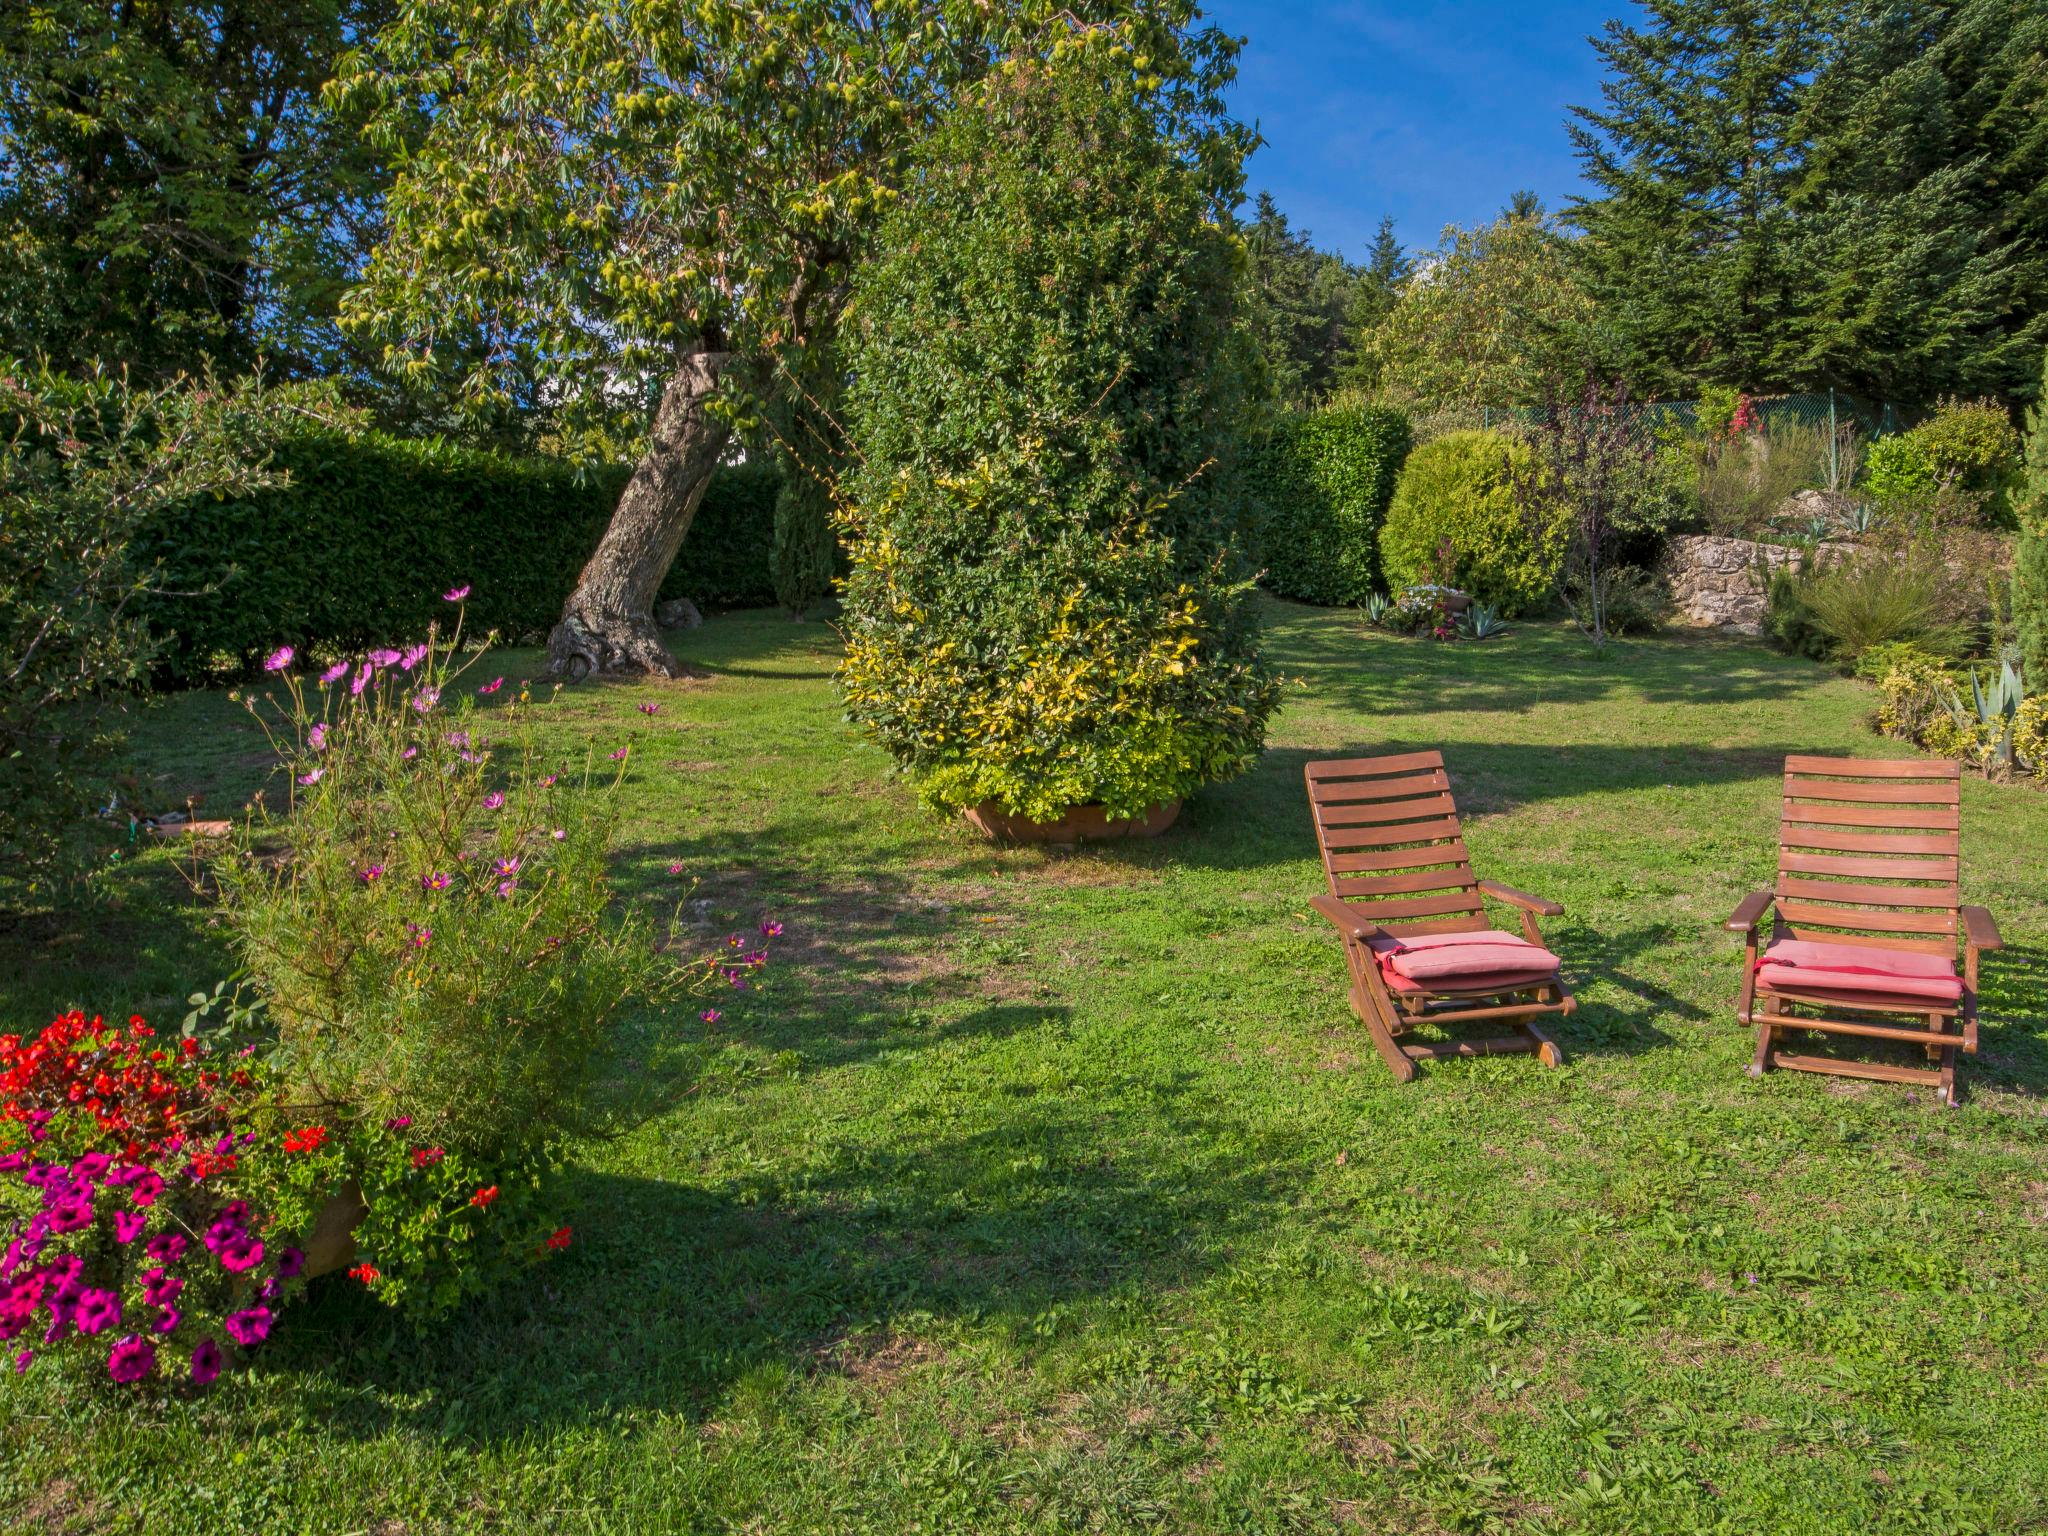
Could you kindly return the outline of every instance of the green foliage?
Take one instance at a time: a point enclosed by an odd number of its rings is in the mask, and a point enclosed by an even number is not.
[[[2044,354],[2043,373],[2039,397],[2027,415],[2027,429],[2018,479],[2013,498],[2014,510],[2020,529],[2040,537],[2048,537],[2048,354]]]
[[[339,54],[383,24],[387,0],[231,0],[200,6],[163,2],[110,6],[95,0],[38,0],[0,9],[0,354],[45,355],[64,371],[83,372],[94,359],[121,360],[141,378],[158,379],[211,362],[228,372],[247,369],[261,354],[274,374],[332,371],[345,357],[332,317],[341,288],[360,260],[385,179],[383,162],[320,97]]]
[[[1278,420],[1269,438],[1250,453],[1242,481],[1250,501],[1268,588],[1283,596],[1325,605],[1355,604],[1380,587],[1378,538],[1412,435],[1407,415],[1395,408],[1348,399],[1311,411],[1290,414]]]
[[[1866,485],[1872,495],[1882,498],[1927,494],[1936,487],[1936,473],[1933,463],[1918,439],[1911,432],[1876,439],[1869,446],[1866,457]]]
[[[742,414],[772,382],[776,361],[796,362],[838,311],[835,295],[896,195],[912,154],[940,112],[998,61],[1082,48],[1117,60],[1122,90],[1145,90],[1155,111],[1180,128],[1192,163],[1235,189],[1247,132],[1222,119],[1217,93],[1230,76],[1236,44],[1214,28],[1198,28],[1192,0],[1148,0],[961,6],[945,0],[675,6],[667,0],[623,0],[597,14],[582,0],[395,0],[393,19],[346,62],[335,99],[370,116],[374,141],[387,150],[417,134],[389,194],[390,232],[349,301],[347,321],[389,346],[388,362],[408,380],[446,377],[453,397],[488,409],[546,380],[566,433],[604,436],[645,426],[651,400],[617,388],[621,378],[666,379],[680,346],[698,341],[739,361],[725,376],[724,408]],[[457,352],[440,344],[451,332],[504,338],[492,348]]]
[[[1586,372],[1593,308],[1572,270],[1568,243],[1554,220],[1507,216],[1484,228],[1448,230],[1424,280],[1408,280],[1382,323],[1362,342],[1380,391],[1421,411],[1469,405],[1537,405],[1557,388],[1573,389]]]
[[[162,596],[165,578],[135,546],[140,529],[171,506],[251,493],[275,478],[261,467],[274,406],[258,387],[179,382],[148,392],[99,371],[78,382],[0,361],[0,654],[8,658],[0,673],[0,881],[29,883],[74,866],[91,829],[90,811],[108,802],[121,740],[108,705],[144,677],[155,652],[141,614]]]
[[[1447,540],[1452,550],[1452,584],[1508,616],[1526,613],[1553,593],[1570,539],[1570,509],[1554,504],[1537,518],[1525,518],[1515,495],[1515,481],[1536,473],[1536,455],[1525,441],[1502,432],[1460,431],[1415,448],[1406,459],[1379,541],[1386,581],[1395,588],[1432,580],[1438,548]]]
[[[2017,542],[2011,596],[2014,627],[2027,675],[2039,687],[2048,688],[2048,533],[2023,532]]]
[[[1947,613],[1945,579],[1938,546],[1924,542],[1887,550],[1870,550],[1814,568],[1786,569],[1772,579],[1770,632],[1787,648],[1853,668],[1872,647],[1905,642],[1931,654],[1952,658],[1965,653],[1973,636]]]
[[[1951,399],[1940,402],[1933,415],[1908,434],[1930,465],[1936,484],[1983,497],[1993,521],[2004,522],[2009,512],[2007,497],[2019,474],[2021,441],[2005,408],[1993,400],[1964,401]]]
[[[841,549],[833,523],[833,512],[829,490],[801,466],[786,466],[775,498],[771,569],[776,601],[793,614],[801,616],[831,595],[841,562]]]
[[[2040,133],[2048,81],[2038,62],[2048,41],[2048,12],[2010,0],[1964,0],[1925,9],[1867,0],[1829,8],[1809,0],[1768,0],[1734,9],[1710,0],[1655,0],[1640,19],[1613,22],[1594,43],[1607,70],[1599,107],[1578,108],[1573,137],[1593,194],[1572,211],[1585,236],[1574,251],[1599,308],[1609,364],[1655,395],[1683,398],[1699,381],[1799,389],[1835,384],[1878,398],[1924,401],[1946,390],[2017,392],[2030,386],[2048,297],[2048,207],[2033,192],[2048,179],[2048,137]]]
[[[1567,608],[1581,628],[1592,632],[1596,623],[1604,633],[1612,635],[1640,635],[1654,633],[1662,624],[1670,605],[1664,585],[1653,573],[1631,563],[1603,565],[1594,577],[1576,569],[1569,570],[1560,588]]]
[[[471,621],[479,628],[514,637],[545,632],[612,511],[628,472],[616,466],[579,470],[561,461],[499,454],[436,440],[405,440],[377,432],[297,429],[275,445],[275,462],[290,481],[242,496],[159,502],[136,546],[146,560],[161,562],[164,581],[145,609],[152,630],[162,641],[161,671],[175,680],[246,671],[274,644],[360,649],[399,634],[419,633],[440,614],[437,593],[460,584],[472,587]],[[750,464],[720,468],[710,483],[663,593],[721,605],[761,605],[774,600],[768,560],[779,476],[771,466]]]
[[[316,680],[296,672],[289,649],[272,654],[279,693],[250,694],[245,707],[275,746],[287,777],[280,805],[262,800],[239,847],[217,863],[223,923],[278,1031],[277,1062],[307,1104],[356,1117],[411,1119],[414,1136],[503,1169],[560,1153],[566,1140],[601,1124],[592,1089],[624,1003],[674,986],[676,965],[657,954],[643,916],[613,914],[608,866],[616,788],[624,772],[589,747],[581,762],[544,759],[532,742],[533,706],[521,684],[502,706],[486,653],[459,665],[460,626],[416,646],[343,662]]]
[[[1368,316],[1381,312],[1392,302],[1392,291],[1379,265],[1357,268],[1337,255],[1316,248],[1308,231],[1293,229],[1268,192],[1256,198],[1254,217],[1242,230],[1250,262],[1245,301],[1246,322],[1265,362],[1269,392],[1276,401],[1295,408],[1324,399],[1339,382],[1349,334]],[[1401,259],[1396,245],[1391,264],[1398,271]]]
[[[842,686],[848,709],[941,806],[993,802],[1040,820],[1087,802],[1124,816],[1243,770],[1257,757],[1277,688],[1255,652],[1248,570],[1225,539],[1235,511],[1221,491],[1253,363],[1232,311],[1241,280],[1238,249],[1216,222],[1216,202],[1148,112],[1098,61],[1079,55],[1048,71],[1019,66],[961,106],[928,146],[921,176],[884,231],[883,252],[857,282],[849,343],[851,469],[844,488],[853,543]]]

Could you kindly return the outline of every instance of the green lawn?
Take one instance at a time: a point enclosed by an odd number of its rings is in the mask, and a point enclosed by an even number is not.
[[[1994,909],[2012,946],[1988,963],[1984,1039],[1955,1112],[1904,1089],[1785,1073],[1749,1080],[1750,1037],[1732,1021],[1738,949],[1718,923],[1772,868],[1781,756],[1809,749],[1883,755],[1866,688],[1744,643],[1678,638],[1591,651],[1564,627],[1531,626],[1483,647],[1389,640],[1347,614],[1272,605],[1272,645],[1296,681],[1256,773],[1199,795],[1159,843],[1082,855],[994,850],[925,811],[837,715],[830,629],[741,613],[686,638],[709,681],[566,693],[556,730],[635,749],[621,879],[637,899],[679,895],[672,859],[701,878],[714,932],[772,913],[790,926],[770,982],[707,1032],[691,1010],[638,1024],[634,1061],[660,1062],[661,1113],[590,1156],[574,1182],[576,1245],[530,1280],[429,1338],[410,1337],[339,1279],[295,1310],[259,1370],[192,1404],[0,1386],[0,1509],[17,1529],[151,1531],[1537,1531],[1806,1533],[2048,1530],[2048,794],[1964,783],[1965,899]],[[1445,750],[1481,872],[1567,904],[1548,931],[1583,1004],[1558,1030],[1571,1065],[1549,1073],[1525,1057],[1445,1065],[1397,1088],[1345,1008],[1338,945],[1305,904],[1321,885],[1300,779],[1310,757],[1429,745]],[[20,919],[0,934],[0,1000],[16,1025],[68,1004],[166,1014],[224,970],[218,945],[164,854],[138,857],[88,920]],[[224,696],[184,696],[144,716],[138,740],[167,800],[199,788],[219,809],[258,782],[258,742]]]

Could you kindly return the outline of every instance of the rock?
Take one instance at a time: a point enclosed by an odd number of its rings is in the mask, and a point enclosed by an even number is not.
[[[1819,489],[1806,489],[1794,493],[1779,504],[1776,514],[1780,521],[1804,527],[1818,520],[1828,528],[1838,530],[1846,527],[1854,499]]]
[[[700,626],[703,621],[701,613],[696,604],[688,598],[677,598],[661,602],[655,607],[654,616],[658,625],[664,630],[691,630]]]
[[[1754,635],[1762,633],[1767,607],[1764,569],[1773,572],[1797,560],[1800,552],[1792,547],[1702,535],[1683,535],[1670,539],[1661,569],[1680,623]],[[1818,546],[1823,556],[1847,552],[1853,546],[1830,544]]]

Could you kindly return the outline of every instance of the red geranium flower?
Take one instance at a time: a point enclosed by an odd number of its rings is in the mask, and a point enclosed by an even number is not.
[[[498,1197],[499,1191],[496,1185],[478,1188],[470,1198],[469,1204],[480,1209],[490,1206]]]

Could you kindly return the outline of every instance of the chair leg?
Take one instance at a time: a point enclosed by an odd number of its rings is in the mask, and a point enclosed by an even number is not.
[[[1770,1067],[1770,1059],[1776,1036],[1775,1026],[1761,1023],[1758,1027],[1758,1039],[1752,1062],[1747,1070],[1751,1077],[1761,1078]]]
[[[1558,1068],[1564,1064],[1564,1055],[1554,1038],[1532,1020],[1523,1020],[1517,1026],[1520,1032],[1536,1042],[1538,1060],[1547,1067]],[[1550,997],[1551,1002],[1565,1000],[1561,991]],[[1544,994],[1538,993],[1539,1001]]]
[[[1359,987],[1353,987],[1351,994],[1352,1006],[1366,1028],[1384,1062],[1397,1080],[1404,1083],[1414,1080],[1418,1070],[1415,1063],[1400,1046],[1378,1000]]]

